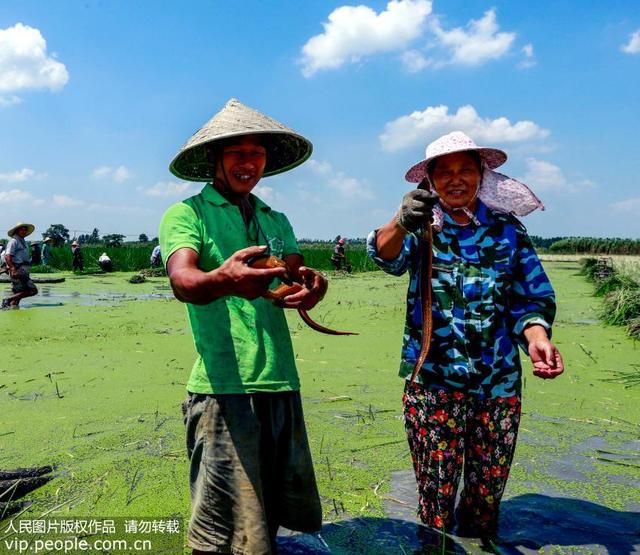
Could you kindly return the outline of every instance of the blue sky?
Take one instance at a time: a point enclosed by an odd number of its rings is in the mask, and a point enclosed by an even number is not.
[[[590,3],[571,0],[530,2],[462,0],[402,0],[359,3],[312,1],[177,2],[68,0],[64,2],[4,2],[0,11],[0,226],[7,229],[19,220],[31,221],[42,231],[51,223],[62,223],[72,230],[155,236],[159,219],[167,207],[197,191],[201,185],[182,182],[168,172],[169,162],[186,139],[233,97],[282,121],[314,142],[314,157],[296,170],[261,181],[257,194],[289,216],[299,238],[361,237],[390,218],[410,185],[403,180],[407,168],[423,158],[426,143],[456,128],[469,133],[480,145],[504,148],[511,158],[500,171],[525,181],[548,207],[523,219],[531,234],[640,237],[640,92],[640,6],[636,0]]]

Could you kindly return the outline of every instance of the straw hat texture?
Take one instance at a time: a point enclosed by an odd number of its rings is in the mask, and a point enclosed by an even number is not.
[[[311,142],[279,122],[243,104],[233,97],[226,105],[185,143],[174,158],[170,165],[170,171],[178,177],[190,181],[211,181],[214,176],[214,169],[207,155],[207,146],[235,137],[246,135],[256,135],[265,136],[265,147],[267,151],[267,159],[263,176],[270,176],[287,171],[303,163],[312,153],[312,146]]]
[[[27,236],[33,233],[35,229],[35,227],[33,224],[21,222],[19,222],[14,226],[8,230],[7,234],[9,237],[13,237],[18,228],[23,227],[27,227],[28,231]]]

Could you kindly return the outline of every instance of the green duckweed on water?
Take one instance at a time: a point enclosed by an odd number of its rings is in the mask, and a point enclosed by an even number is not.
[[[0,312],[0,469],[56,463],[58,477],[28,497],[36,502],[26,514],[35,516],[55,506],[57,515],[162,516],[189,516],[188,471],[180,406],[195,353],[184,306],[173,299],[166,278],[148,278],[146,283],[130,284],[127,272],[101,276],[66,276],[65,283],[41,286],[42,295],[24,302],[24,310]],[[396,496],[391,487],[391,473],[411,470],[401,411],[402,382],[397,376],[407,280],[375,272],[331,277],[330,293],[311,315],[328,327],[361,332],[353,337],[324,336],[307,328],[293,311],[288,314],[302,386],[305,414],[326,521],[342,521],[356,517],[383,518],[388,501]],[[600,325],[598,318],[600,300],[592,296],[593,286],[578,274],[578,263],[545,263],[558,295],[558,315],[553,338],[565,358],[566,372],[556,380],[544,381],[532,376],[529,361],[525,361],[523,414],[519,442],[505,500],[532,493],[552,494],[588,501],[618,511],[640,511],[640,387],[624,388],[624,384],[605,380],[618,371],[631,371],[640,361],[640,346],[625,335],[625,329]]]

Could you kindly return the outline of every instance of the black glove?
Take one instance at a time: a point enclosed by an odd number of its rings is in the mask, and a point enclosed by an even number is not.
[[[438,195],[434,192],[422,189],[415,189],[404,195],[402,203],[395,218],[400,226],[410,233],[412,233],[425,226],[433,220],[433,208],[439,199]]]

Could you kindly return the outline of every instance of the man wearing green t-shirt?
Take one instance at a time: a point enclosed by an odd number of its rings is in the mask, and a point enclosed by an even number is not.
[[[321,528],[321,508],[305,428],[293,351],[284,311],[263,297],[274,280],[286,276],[284,268],[252,269],[250,261],[266,253],[284,259],[294,280],[305,285],[301,291],[284,299],[284,308],[312,308],[326,293],[327,282],[319,272],[304,266],[289,220],[250,193],[262,177],[284,172],[304,162],[311,155],[311,143],[282,124],[232,99],[184,145],[169,167],[176,176],[192,181],[208,181],[200,193],[169,208],[163,217],[159,234],[161,250],[175,296],[186,303],[198,356],[187,384],[186,421],[192,507],[187,541],[194,553],[237,553],[245,555],[275,555],[278,526],[311,533]]]

